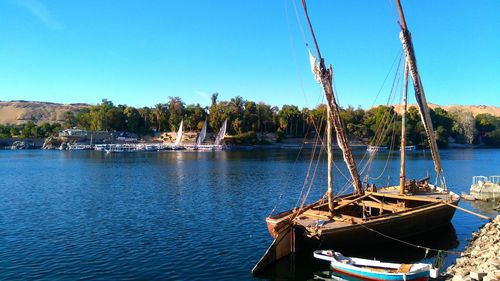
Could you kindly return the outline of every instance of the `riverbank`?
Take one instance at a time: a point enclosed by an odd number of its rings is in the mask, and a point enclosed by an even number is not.
[[[500,215],[497,215],[494,220],[486,224],[479,230],[472,235],[472,238],[466,249],[456,261],[455,264],[449,267],[446,272],[446,280],[458,281],[459,280],[477,280],[479,281],[500,280]]]
[[[48,138],[29,138],[25,139],[17,138],[10,138],[0,139],[0,149],[12,149],[13,145],[17,149],[59,149],[61,143],[82,144],[89,144],[91,140],[88,138],[81,140],[73,141],[56,137],[50,137]],[[279,141],[275,140],[264,142],[267,144],[256,144],[250,145],[232,143],[229,139],[227,146],[236,149],[296,149],[309,148],[313,147],[315,143],[315,139],[295,138],[285,138]],[[164,133],[168,138],[158,138],[147,136],[133,142],[135,144],[159,144],[164,143],[171,144],[175,138],[175,133]],[[496,148],[483,145],[466,145],[450,144],[446,149],[485,149]],[[118,140],[111,134],[106,138],[94,140],[94,144],[117,143],[130,143]],[[186,132],[184,143],[188,145],[194,144],[197,134],[190,132]],[[356,150],[368,148],[366,144],[360,141],[350,141],[351,148]],[[46,146],[45,143],[55,142],[55,145]],[[339,148],[335,144],[334,148]],[[416,150],[422,150],[420,147]]]

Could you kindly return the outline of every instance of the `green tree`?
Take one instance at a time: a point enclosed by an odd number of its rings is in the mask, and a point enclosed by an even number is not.
[[[293,105],[284,105],[278,113],[279,123],[279,129],[287,135],[293,136],[292,135],[296,137],[299,136],[299,121],[302,115],[297,106]]]
[[[362,139],[367,133],[367,129],[364,123],[365,114],[364,110],[360,107],[356,109],[350,105],[345,109],[341,109],[340,112],[341,118],[345,127],[347,133],[350,138],[355,138]]]
[[[160,103],[155,105],[154,111],[156,130],[158,132],[160,132],[165,128],[164,125],[166,122],[168,114],[167,106],[164,104],[163,104]]]
[[[484,137],[487,133],[492,131],[496,129],[496,128],[500,128],[500,118],[494,116],[490,114],[478,114],[475,118],[476,126],[478,133],[480,137]]]
[[[35,137],[36,128],[36,124],[31,120],[22,126],[20,137],[23,138],[28,138]]]
[[[464,143],[472,144],[474,140],[476,133],[476,127],[475,129],[476,122],[471,112],[462,110],[455,110],[450,112],[454,122],[452,129],[455,137],[459,142]]]
[[[128,132],[130,132],[135,133],[140,135],[144,133],[145,132],[144,123],[143,119],[136,108],[132,107],[126,107],[124,111],[124,116],[125,114],[127,128]]]
[[[489,146],[496,147],[500,147],[500,128],[498,128],[496,129],[486,133],[483,139],[484,143]]]
[[[173,96],[169,97],[169,101],[167,104],[168,109],[169,113],[169,125],[171,130],[174,131],[177,129],[181,122],[184,115],[185,107],[184,103],[180,97],[171,97]]]
[[[201,130],[202,127],[204,122],[207,117],[206,109],[197,104],[195,105],[191,104],[186,106],[185,111],[185,121],[186,127],[190,130],[194,129],[197,130]]]
[[[90,112],[90,108],[85,108],[77,114],[76,119],[77,126],[84,129],[89,130],[91,129],[91,123],[90,118],[91,120]]]
[[[273,132],[275,131],[277,127],[275,121],[274,123],[274,118],[275,112],[271,106],[266,104],[262,102],[261,102],[256,105],[257,123],[257,130],[261,132]]]
[[[433,125],[435,129],[435,134],[437,145],[440,147],[448,147],[448,139],[452,130],[453,124],[453,120],[451,116],[448,112],[443,109],[438,107],[433,110],[431,108],[430,112]]]
[[[77,121],[72,111],[67,111],[64,113],[63,126],[65,129],[74,127],[77,125]]]
[[[108,126],[103,129],[110,130],[122,131],[126,130],[127,126],[126,122],[126,118],[124,114],[125,106],[122,105],[118,107],[113,107],[108,109],[105,114],[106,122],[102,122]]]

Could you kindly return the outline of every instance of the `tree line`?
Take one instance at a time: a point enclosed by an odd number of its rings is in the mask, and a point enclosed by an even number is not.
[[[228,100],[218,100],[218,92],[211,95],[211,106],[202,107],[198,104],[185,104],[180,97],[170,97],[166,103],[160,103],[152,107],[137,108],[125,105],[115,105],[105,98],[100,104],[89,106],[76,113],[66,111],[63,123],[35,125],[34,119],[23,125],[0,125],[0,138],[19,137],[19,138],[44,137],[55,134],[65,128],[77,127],[93,131],[121,131],[133,133],[141,136],[170,131],[176,131],[182,119],[186,131],[200,131],[206,119],[209,132],[217,132],[225,120],[228,120],[227,133],[236,137],[250,138],[255,144],[258,133],[276,133],[279,139],[290,137],[312,137],[318,133],[322,135],[326,126],[326,106],[321,104],[314,108],[299,108],[294,105],[285,105],[280,108],[261,102],[257,103],[237,96]],[[447,147],[450,140],[462,144],[483,144],[500,148],[500,118],[489,114],[480,114],[474,117],[470,112],[457,110],[448,112],[440,107],[430,111],[437,141],[440,147]],[[367,110],[350,106],[341,109],[341,116],[345,129],[351,140],[358,140],[366,144],[397,147],[401,137],[401,116],[395,107],[382,105]],[[427,146],[426,135],[417,108],[409,106],[406,118],[407,145]]]

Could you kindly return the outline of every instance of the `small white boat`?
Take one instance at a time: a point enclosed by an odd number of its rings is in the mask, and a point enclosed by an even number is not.
[[[106,154],[115,153],[133,152],[137,151],[136,150],[134,146],[129,144],[109,144],[105,149]]]
[[[108,146],[108,144],[97,144],[95,145],[94,146],[94,150],[99,151],[105,151]]]
[[[428,280],[430,276],[431,266],[432,265],[423,263],[407,264],[391,263],[359,258],[349,257],[344,257],[341,253],[330,250],[318,250],[314,252],[314,257],[323,260],[329,261],[332,271],[340,274],[364,279],[365,280],[390,280],[413,281]]]
[[[93,149],[92,145],[76,144],[72,144],[68,146],[68,149],[71,150],[91,150]]]
[[[388,149],[388,147],[376,146],[371,146],[371,145],[367,147],[367,151],[372,152],[387,151]]]

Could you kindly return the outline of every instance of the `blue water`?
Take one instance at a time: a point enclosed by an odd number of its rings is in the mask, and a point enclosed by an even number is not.
[[[108,155],[99,152],[77,151],[0,151],[0,280],[227,280],[251,280],[250,270],[271,242],[263,220],[273,209],[282,210],[294,206],[302,188],[310,158],[307,152],[298,155],[298,150],[257,150],[245,151],[136,153]],[[458,193],[469,190],[472,176],[500,174],[500,150],[446,150],[441,153],[449,188]],[[314,271],[326,269],[323,264],[303,267],[300,258],[280,263],[265,279],[312,279]],[[453,223],[458,242],[451,250],[462,250],[471,235],[485,221],[457,210]],[[369,169],[374,178],[383,171],[384,175],[377,180],[378,185],[397,180],[399,159],[395,158],[387,160],[387,154],[380,154]],[[418,178],[433,174],[429,153],[410,152],[408,174]],[[316,173],[316,181],[311,192],[311,201],[324,192],[321,182],[325,176],[325,163],[321,160]],[[345,181],[341,173],[348,175],[341,162],[337,161],[340,172],[336,170],[335,185],[341,187]],[[476,210],[474,205],[464,201],[459,204],[468,209]],[[361,160],[364,152],[357,152],[356,157]],[[450,255],[446,263],[452,262],[455,257]]]

